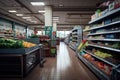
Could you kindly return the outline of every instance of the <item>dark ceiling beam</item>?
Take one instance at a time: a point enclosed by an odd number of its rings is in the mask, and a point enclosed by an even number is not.
[[[69,19],[92,19],[90,18],[82,18],[78,17],[80,18],[66,18]]]
[[[25,13],[23,14],[34,15],[41,15],[43,14],[37,13]]]
[[[90,15],[94,14],[94,12],[90,13],[92,12],[88,13],[67,13],[67,15]]]
[[[32,13],[34,12],[30,9],[30,8],[25,5],[19,0],[14,0],[21,5],[21,6],[25,8]],[[45,23],[43,21],[36,16],[33,16],[40,21],[41,23]]]
[[[81,7],[77,8],[53,8],[53,11],[96,11],[98,9],[94,8],[88,8],[90,7],[86,8],[82,8]]]
[[[71,24],[59,24],[59,23],[56,25],[61,26],[68,25],[69,26],[82,25],[89,25],[87,24],[81,24],[79,23],[75,24],[77,23]],[[28,24],[28,26],[44,26],[44,24]]]

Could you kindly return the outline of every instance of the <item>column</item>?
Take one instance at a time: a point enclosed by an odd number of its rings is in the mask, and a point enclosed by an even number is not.
[[[52,7],[50,6],[45,6],[45,35],[49,35],[52,39],[52,25],[53,27],[52,20]]]
[[[52,7],[50,6],[45,6],[45,26],[52,26]]]

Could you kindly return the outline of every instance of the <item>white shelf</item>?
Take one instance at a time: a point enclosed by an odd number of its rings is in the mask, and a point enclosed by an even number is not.
[[[88,39],[86,40],[98,41],[115,41],[119,42],[120,40],[120,39]]]
[[[110,26],[117,24],[119,24],[120,22],[120,21],[115,21],[117,22],[112,22],[112,23],[101,26],[97,27],[91,28],[88,30],[87,31],[98,29]]]
[[[120,33],[120,30],[116,31],[111,31],[105,32],[93,33],[87,35],[89,36],[102,34],[107,34],[116,33]]]
[[[106,49],[111,51],[120,52],[120,50],[118,49],[111,48],[102,46],[90,44],[87,45],[89,46],[98,47],[99,48]]]

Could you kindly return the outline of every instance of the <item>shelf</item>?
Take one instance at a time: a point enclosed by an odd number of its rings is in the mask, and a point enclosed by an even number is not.
[[[76,31],[76,33],[78,29],[73,29],[72,32]]]
[[[120,21],[115,21],[117,22],[113,22],[109,24],[97,27],[91,28],[89,30],[85,30],[88,31],[97,29],[104,28],[110,26],[117,24],[119,24],[120,22]]]
[[[77,32],[73,32],[72,35],[78,34],[77,33]]]
[[[116,31],[113,31],[105,32],[93,33],[87,35],[89,36],[94,35],[105,34],[117,33],[120,33],[120,30]]]
[[[71,36],[74,38],[78,38],[78,36]]]
[[[96,19],[89,22],[89,24],[92,24],[103,19],[112,15],[118,12],[120,12],[120,8],[116,8],[118,9],[115,9],[111,11],[110,11],[104,15]]]
[[[119,42],[120,40],[120,39],[88,39],[86,40],[98,41],[115,41]]]
[[[95,55],[85,50],[83,51],[89,54],[98,59],[114,67],[116,67],[116,65],[112,63],[111,63],[108,61]]]
[[[75,51],[75,48],[74,47],[70,45],[69,47],[73,50]]]
[[[97,45],[89,44],[87,45],[89,46],[98,47],[99,48],[106,49],[112,51],[120,52],[120,50],[119,49],[115,49],[107,47]]]
[[[86,32],[92,30],[90,29],[86,29],[88,30],[83,30],[83,32]]]
[[[101,80],[109,80],[109,77],[104,73],[93,65],[81,56],[80,55],[78,52],[78,57],[86,66],[87,64],[87,67],[91,69],[100,79]]]

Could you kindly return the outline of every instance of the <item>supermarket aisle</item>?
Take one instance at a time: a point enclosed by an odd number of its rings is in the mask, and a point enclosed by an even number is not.
[[[45,62],[45,66],[40,72],[40,76],[38,80],[97,80],[97,79],[86,67],[86,65],[85,67],[81,61],[80,63],[80,59],[79,61],[77,57],[76,57],[74,52],[69,48],[64,44],[66,43],[61,42],[57,52],[57,57],[55,58],[48,58],[46,64]]]

